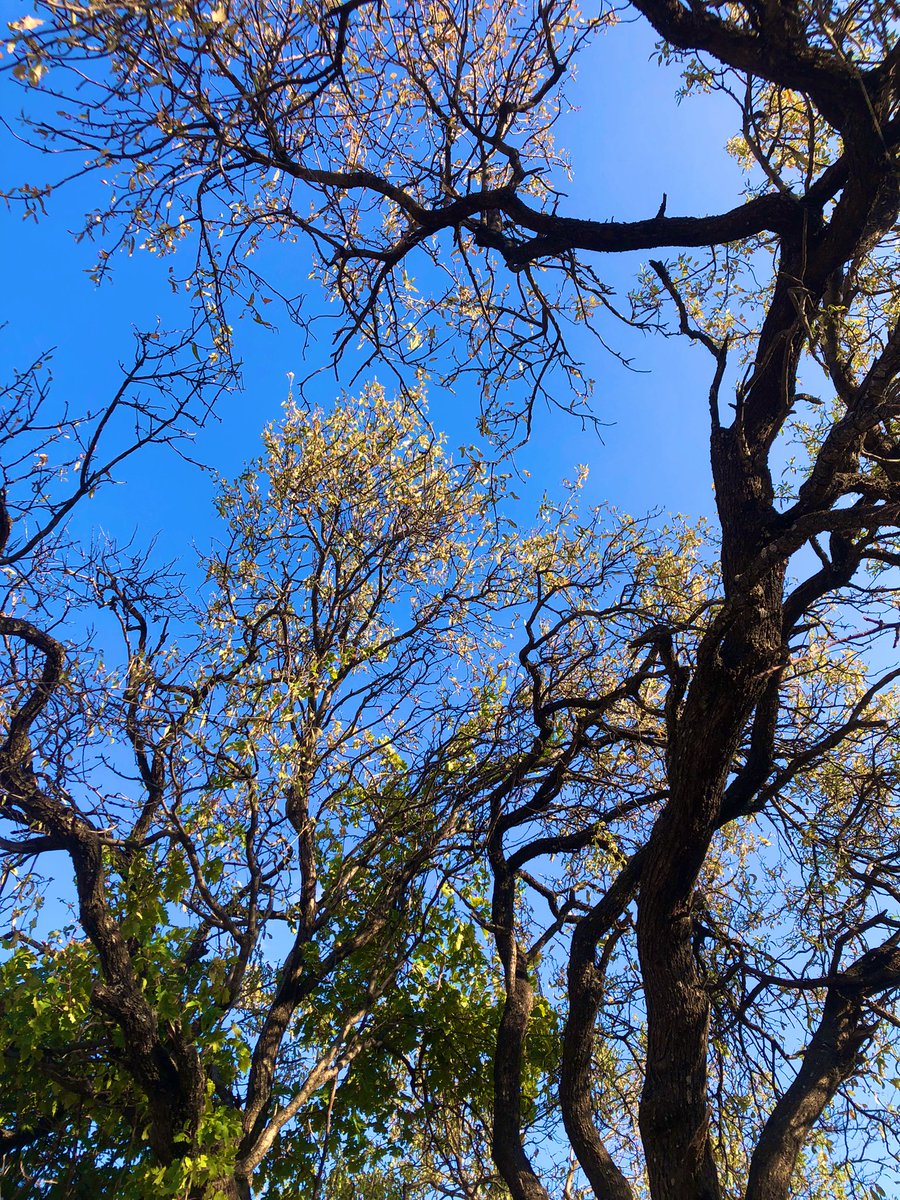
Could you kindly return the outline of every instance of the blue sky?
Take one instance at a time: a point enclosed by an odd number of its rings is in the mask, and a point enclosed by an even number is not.
[[[714,212],[740,201],[741,174],[723,152],[736,118],[719,96],[693,97],[677,105],[678,72],[657,67],[652,38],[641,24],[623,24],[602,36],[581,60],[571,98],[579,110],[562,118],[557,139],[571,153],[575,173],[564,212],[603,219],[653,216],[665,191],[669,214]],[[592,502],[607,501],[636,514],[652,509],[695,516],[712,514],[712,497],[708,463],[706,395],[711,363],[705,351],[685,342],[608,327],[607,339],[634,362],[629,371],[590,339],[578,346],[597,385],[594,409],[606,426],[599,437],[565,414],[539,412],[531,444],[519,452],[518,463],[531,473],[530,492],[552,489],[582,461],[591,467],[586,496]],[[98,288],[88,277],[94,248],[71,237],[84,211],[97,201],[91,179],[54,193],[42,221],[23,221],[17,212],[3,211],[6,328],[0,336],[0,364],[24,361],[55,345],[56,399],[67,398],[73,410],[99,400],[114,386],[117,360],[129,357],[131,327],[184,323],[184,299],[170,294],[163,263],[143,253],[117,259],[112,281]],[[209,480],[160,451],[131,462],[117,491],[99,495],[79,516],[80,527],[99,524],[124,539],[136,528],[142,541],[156,534],[166,556],[188,553],[192,542],[202,547],[210,533]],[[244,321],[235,330],[238,353],[244,361],[243,389],[221,407],[221,422],[206,429],[196,443],[197,457],[230,475],[254,452],[261,425],[277,416],[288,389],[288,372],[305,373],[329,348],[320,342],[302,363],[303,334],[283,319],[276,334]],[[3,131],[3,186],[52,178],[56,167]],[[456,444],[473,440],[476,404],[432,390],[432,420]],[[308,289],[307,312],[322,311],[303,244],[275,250],[278,271],[290,273]],[[644,256],[631,254],[599,262],[601,276],[624,294]],[[11,124],[24,96],[5,76],[0,81],[0,111]],[[341,386],[322,376],[316,393],[324,401]]]
[[[666,340],[616,326],[603,330],[611,344],[634,361],[630,371],[586,336],[577,347],[597,385],[594,408],[604,426],[599,436],[563,413],[538,410],[531,442],[517,453],[517,463],[531,478],[516,485],[524,500],[514,519],[526,525],[544,489],[552,492],[584,462],[591,468],[584,500],[609,503],[637,515],[650,511],[711,516],[713,504],[707,449],[707,401],[711,361],[705,351],[678,338]],[[677,105],[678,72],[657,66],[653,39],[642,24],[624,24],[604,34],[582,58],[570,97],[578,110],[562,117],[556,136],[573,158],[574,176],[563,212],[600,219],[653,216],[665,191],[670,214],[713,212],[739,202],[743,177],[723,151],[736,116],[718,96],[699,96]],[[117,362],[131,356],[133,327],[177,326],[187,321],[186,296],[173,296],[166,279],[166,264],[144,253],[116,259],[112,280],[99,287],[88,276],[97,248],[73,237],[87,211],[99,203],[94,179],[55,192],[41,221],[23,220],[18,212],[0,207],[5,285],[0,316],[0,370],[27,363],[54,346],[54,400],[76,412],[101,403],[117,385]],[[101,531],[141,548],[156,539],[159,560],[181,559],[188,571],[216,533],[210,478],[161,449],[130,460],[117,485],[102,490],[77,512],[72,531],[87,541]],[[243,388],[221,405],[220,420],[203,431],[195,446],[196,457],[228,476],[258,451],[261,426],[278,417],[293,371],[300,378],[329,355],[327,341],[313,347],[303,363],[304,334],[284,319],[274,334],[244,319],[235,328],[237,352],[243,360]],[[39,185],[61,173],[56,164],[15,140],[15,116],[28,95],[0,74],[0,164],[0,190],[26,182]],[[434,389],[430,396],[431,418],[455,446],[475,440],[477,402]],[[309,255],[303,244],[269,250],[269,261],[283,278],[295,277],[308,292],[306,312],[322,312],[323,303],[309,275]],[[644,256],[630,254],[598,262],[599,274],[624,296]],[[323,403],[350,381],[350,369],[340,382],[323,373],[315,388]],[[0,0],[0,20],[19,19],[28,8]]]
[[[677,104],[678,72],[658,67],[652,37],[637,23],[611,29],[582,58],[570,98],[579,109],[560,120],[556,139],[571,155],[575,174],[562,212],[599,219],[639,219],[654,215],[665,191],[670,216],[724,211],[740,202],[743,177],[723,148],[736,129],[737,115],[721,96],[696,96]],[[609,326],[604,332],[611,344],[633,361],[631,371],[586,337],[577,347],[597,385],[593,409],[604,424],[601,434],[583,430],[578,420],[558,412],[538,412],[531,442],[517,453],[517,464],[531,475],[519,520],[523,525],[543,489],[553,490],[583,462],[591,469],[584,497],[591,503],[608,502],[637,516],[652,510],[695,517],[714,515],[707,442],[707,394],[712,366],[707,352],[690,343]],[[112,281],[98,288],[88,276],[96,248],[72,238],[84,211],[98,202],[91,179],[52,196],[43,220],[23,222],[17,212],[0,209],[5,281],[0,339],[0,370],[29,361],[55,345],[56,400],[67,399],[73,412],[98,403],[115,387],[118,361],[131,355],[131,329],[184,323],[187,298],[170,294],[164,264],[143,253],[116,261]],[[160,558],[192,560],[215,533],[209,478],[163,451],[152,451],[129,463],[117,488],[107,488],[80,510],[74,525],[84,537],[101,528],[124,542],[134,535],[139,546],[157,538]],[[303,363],[304,334],[284,319],[275,333],[243,320],[235,329],[236,349],[243,362],[243,387],[221,406],[219,423],[210,425],[196,441],[195,456],[229,476],[257,452],[259,429],[278,416],[293,371],[299,378],[328,356],[328,343],[314,345]],[[55,174],[54,166],[18,143],[9,129],[0,128],[0,189],[25,182],[39,184]],[[432,390],[431,418],[455,445],[475,440],[476,402]],[[280,273],[291,274],[308,290],[307,312],[323,310],[303,244],[270,250]],[[622,295],[627,292],[645,255],[630,254],[597,262],[598,273]],[[24,96],[7,76],[0,76],[0,113],[11,126]],[[317,394],[323,402],[349,382],[350,370],[343,381],[318,380]],[[0,0],[0,19],[12,19],[28,9]]]

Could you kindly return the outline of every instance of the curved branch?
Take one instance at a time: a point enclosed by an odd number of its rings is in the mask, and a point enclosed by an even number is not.
[[[792,1175],[801,1150],[814,1125],[843,1082],[853,1075],[863,1049],[871,1037],[874,1027],[867,1019],[865,997],[900,985],[899,933],[880,946],[863,954],[843,975],[841,983],[829,988],[819,1025],[804,1054],[800,1068],[794,1080],[777,1103],[764,1127],[751,1161],[745,1200],[788,1200]]]

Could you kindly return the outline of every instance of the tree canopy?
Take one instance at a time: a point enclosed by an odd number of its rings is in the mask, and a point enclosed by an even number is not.
[[[880,1197],[896,1180],[900,938],[895,661],[900,515],[900,295],[896,281],[900,67],[895,6],[870,2],[646,0],[585,10],[555,0],[301,3],[43,0],[10,27],[9,73],[25,90],[27,136],[72,162],[52,187],[85,175],[98,199],[86,218],[104,278],[121,250],[166,256],[195,299],[187,335],[146,335],[112,402],[74,420],[51,420],[41,363],[8,386],[0,538],[6,575],[0,790],[9,932],[1,965],[6,1074],[0,1088],[6,1180],[35,1195],[487,1197],[688,1200]],[[262,457],[218,490],[219,540],[205,553],[197,603],[149,552],[78,544],[67,519],[126,457],[151,442],[179,443],[235,378],[235,315],[279,299],[262,251],[311,244],[317,277],[343,313],[332,356],[338,366],[357,344],[396,384],[357,386],[328,412],[294,399],[264,435]],[[615,351],[615,325],[688,338],[708,357],[709,388],[678,401],[707,411],[715,526],[582,505],[578,480],[522,521],[503,463],[449,448],[424,417],[426,378],[471,395],[496,449],[531,429],[539,400],[591,414],[581,326]],[[568,211],[566,147],[553,138],[574,66],[625,20],[645,21],[688,92],[717,92],[735,103],[731,152],[746,172],[744,200],[723,213],[657,214],[628,222]],[[68,871],[77,895],[74,922],[55,933],[30,916],[45,885]],[[606,257],[647,251],[624,298],[603,281]],[[51,185],[9,186],[8,202],[39,214]]]

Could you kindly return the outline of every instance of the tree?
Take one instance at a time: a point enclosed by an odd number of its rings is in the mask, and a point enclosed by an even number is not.
[[[490,687],[491,610],[510,603],[513,547],[485,517],[494,498],[480,485],[483,467],[454,467],[426,427],[373,387],[359,403],[346,402],[327,417],[290,408],[283,426],[266,434],[265,457],[219,494],[226,538],[205,563],[210,585],[201,608],[179,599],[179,584],[122,553],[69,554],[13,576],[2,628],[12,669],[5,688],[2,758],[8,902],[15,905],[3,973],[6,1073],[4,1150],[19,1150],[21,1175],[41,1194],[204,1195],[211,1188],[242,1196],[284,1128],[302,1118],[313,1130],[330,1124],[338,1082],[356,1057],[384,1039],[398,1019],[396,996],[383,1012],[382,997],[435,962],[464,962],[478,951],[471,942],[444,946],[458,924],[440,890],[466,863],[467,802],[485,771],[503,769],[477,750],[491,731],[478,716],[478,693]],[[35,873],[16,879],[16,869],[61,850],[69,857],[77,892],[76,923],[36,940],[26,921]],[[121,667],[108,667],[89,637],[76,655],[47,630],[48,577],[66,589],[69,627],[80,610],[109,610],[121,629]],[[267,1168],[262,1183],[317,1179],[312,1134]],[[5,547],[7,562],[21,564],[29,549],[28,531]],[[401,1028],[391,1039],[404,1046],[412,1031]]]
[[[896,1138],[896,1120],[884,1086],[900,971],[896,838],[892,578],[898,559],[898,294],[891,268],[898,208],[898,49],[893,5],[635,0],[627,9],[654,28],[662,58],[682,63],[686,89],[717,89],[736,100],[740,129],[731,148],[748,168],[746,202],[716,216],[658,214],[632,223],[565,215],[551,131],[569,66],[617,12],[582,17],[568,4],[371,4],[77,5],[63,0],[18,23],[14,74],[65,104],[63,115],[33,119],[40,140],[72,147],[115,186],[90,221],[106,234],[101,266],[117,244],[165,253],[194,237],[192,271],[219,338],[235,291],[252,305],[261,284],[242,256],[265,236],[314,239],[324,280],[345,305],[343,347],[358,334],[406,379],[443,358],[445,380],[478,371],[488,418],[508,384],[527,419],[539,394],[557,395],[560,367],[578,399],[581,369],[566,346],[566,322],[593,323],[611,312],[649,329],[666,323],[710,352],[710,456],[719,523],[716,571],[700,570],[683,535],[674,547],[629,551],[626,579],[598,568],[617,536],[574,537],[588,576],[534,565],[535,608],[509,692],[530,712],[532,742],[509,747],[511,771],[477,790],[481,847],[492,876],[491,932],[503,970],[505,997],[494,1057],[492,1155],[515,1200],[543,1200],[545,1160],[528,1141],[528,1041],[536,988],[562,996],[564,1023],[553,1145],[565,1137],[593,1194],[603,1199],[710,1200],[726,1194],[761,1200],[873,1186],[868,1137]],[[666,248],[705,254],[647,261],[627,310],[615,308],[594,256]],[[819,1160],[820,1182],[805,1180],[803,1166]]]

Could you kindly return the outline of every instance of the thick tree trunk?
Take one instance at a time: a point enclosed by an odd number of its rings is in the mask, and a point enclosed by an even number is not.
[[[640,1108],[640,1124],[653,1200],[720,1200],[721,1190],[711,1144],[707,1076],[709,1002],[699,974],[693,947],[692,899],[696,882],[721,816],[723,794],[743,732],[782,657],[783,568],[778,566],[744,590],[740,575],[751,566],[762,539],[760,515],[767,510],[767,478],[753,478],[746,464],[731,460],[740,484],[730,492],[735,508],[723,514],[723,531],[729,554],[723,556],[729,601],[700,646],[695,674],[682,711],[671,727],[668,763],[670,798],[654,827],[648,846],[638,906],[637,934],[648,1021],[646,1073]]]
[[[243,1176],[230,1175],[221,1178],[192,1192],[190,1200],[233,1200],[252,1200],[252,1191],[249,1180]]]

